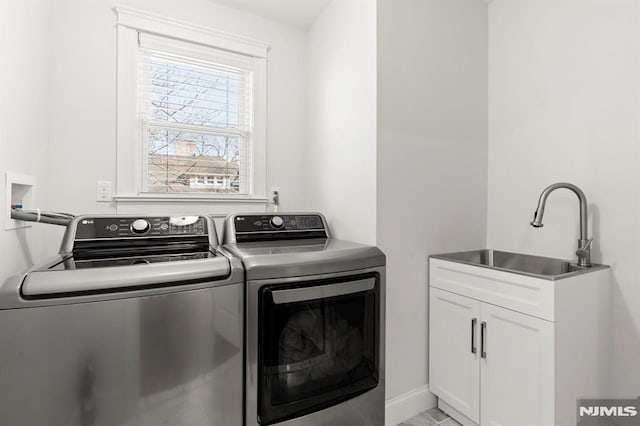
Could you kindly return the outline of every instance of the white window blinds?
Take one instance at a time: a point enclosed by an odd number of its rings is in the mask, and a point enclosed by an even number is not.
[[[247,56],[140,32],[139,37],[138,78],[138,107],[142,138],[142,191],[149,193],[211,193],[247,195],[251,194],[253,68],[253,58]]]

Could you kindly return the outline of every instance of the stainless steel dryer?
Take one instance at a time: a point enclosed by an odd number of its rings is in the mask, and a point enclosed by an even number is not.
[[[0,424],[16,426],[75,426],[242,425],[243,329],[243,271],[238,260],[220,253],[213,220],[204,216],[185,216],[167,217],[83,216],[74,219],[68,227],[59,255],[47,262],[6,281],[0,288]]]
[[[243,261],[246,277],[246,335],[245,420],[247,426],[276,424],[313,426],[320,425],[384,426],[384,403],[385,256],[378,248],[332,239],[324,216],[315,213],[248,214],[232,215],[226,219],[223,232],[223,248]]]

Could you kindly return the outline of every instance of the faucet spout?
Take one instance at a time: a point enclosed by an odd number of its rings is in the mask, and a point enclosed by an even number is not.
[[[575,185],[569,183],[561,182],[550,185],[544,189],[540,196],[533,220],[529,223],[534,227],[539,228],[543,226],[542,222],[548,195],[557,189],[563,188],[568,189],[575,193],[579,201],[580,227],[580,236],[578,242],[578,249],[576,253],[578,257],[578,266],[591,266],[590,259],[591,240],[588,237],[588,221],[587,200],[583,191]]]

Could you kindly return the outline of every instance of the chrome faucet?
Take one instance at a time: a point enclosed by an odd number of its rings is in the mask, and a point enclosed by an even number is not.
[[[561,182],[553,184],[544,189],[540,196],[533,220],[531,224],[534,228],[539,228],[543,226],[542,221],[547,198],[551,192],[562,187],[570,190],[575,193],[579,200],[580,208],[580,236],[578,242],[578,248],[576,252],[578,259],[577,265],[585,267],[591,266],[590,260],[591,252],[591,244],[593,240],[588,238],[588,222],[587,202],[585,194],[575,185]]]

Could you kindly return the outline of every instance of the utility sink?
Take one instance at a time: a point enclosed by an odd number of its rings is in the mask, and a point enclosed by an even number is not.
[[[573,262],[561,259],[552,258],[516,253],[507,252],[489,249],[478,250],[435,255],[431,257],[467,264],[526,275],[533,276],[539,278],[555,280],[606,268],[606,265],[594,264],[588,267],[582,267]]]

